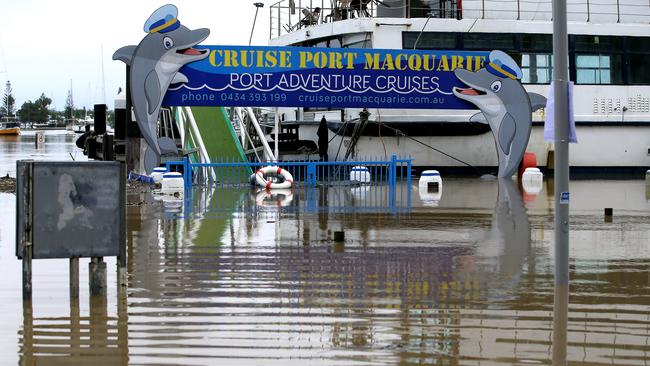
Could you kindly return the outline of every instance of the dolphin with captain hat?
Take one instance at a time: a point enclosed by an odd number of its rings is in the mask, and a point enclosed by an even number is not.
[[[130,66],[131,97],[137,122],[143,137],[149,147],[145,152],[144,166],[147,174],[160,164],[160,156],[166,154],[177,154],[178,150],[173,140],[166,137],[158,138],[158,119],[161,106],[164,96],[170,84],[188,82],[187,77],[179,72],[180,68],[188,63],[208,58],[208,51],[192,48],[208,37],[210,32],[206,28],[191,30],[181,24],[178,18],[178,10],[172,3],[161,7],[154,11],[144,24],[144,30],[147,34],[137,46],[126,46],[119,49],[113,54],[113,59],[122,61]]]

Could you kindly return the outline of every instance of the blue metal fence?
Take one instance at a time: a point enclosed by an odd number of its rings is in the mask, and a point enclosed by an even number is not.
[[[290,172],[294,179],[294,186],[306,185],[311,186],[320,185],[335,186],[356,185],[360,184],[350,179],[350,175],[356,167],[366,168],[370,176],[370,185],[386,185],[393,188],[398,181],[407,182],[410,186],[411,178],[411,158],[397,158],[394,154],[390,160],[370,159],[344,162],[338,161],[330,162],[305,160],[299,161],[259,162],[222,161],[207,163],[196,163],[186,159],[180,162],[166,162],[167,170],[171,171],[172,167],[183,166],[185,188],[188,189],[195,185],[220,186],[238,186],[250,184],[250,177],[257,169],[268,166],[277,166]]]
[[[260,168],[268,166],[277,166],[290,172],[293,177],[294,184],[290,190],[267,190],[263,187],[257,187],[251,195],[257,196],[258,206],[273,206],[274,201],[285,210],[315,211],[326,210],[330,212],[397,212],[411,207],[411,159],[392,156],[391,159],[370,159],[340,162],[307,161],[253,162],[223,161],[206,163],[195,163],[187,159],[181,162],[167,162],[167,170],[183,169],[186,192],[191,196],[193,188],[236,190],[251,186],[251,175]],[[236,207],[222,207],[227,210]],[[291,201],[287,206],[285,201]],[[287,200],[287,196],[294,199]]]

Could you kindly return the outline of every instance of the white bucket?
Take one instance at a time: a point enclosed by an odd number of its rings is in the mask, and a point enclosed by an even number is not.
[[[435,207],[438,206],[442,195],[442,179],[440,173],[436,170],[426,170],[421,173],[418,185],[419,196],[423,206]]]
[[[537,194],[542,191],[543,185],[543,174],[538,168],[530,167],[523,172],[522,177],[522,186],[525,192],[531,194]]]
[[[350,172],[350,179],[349,177],[350,182],[360,184],[369,184],[371,181],[371,176],[369,171],[367,167],[361,166],[354,166]]]
[[[165,194],[174,195],[178,195],[183,194],[184,189],[184,185],[183,174],[176,172],[170,172],[163,174],[162,180],[161,193]]]
[[[167,169],[163,167],[157,167],[155,168],[154,168],[152,173],[151,175],[152,180],[153,178],[154,183],[161,183],[164,174],[167,173]]]

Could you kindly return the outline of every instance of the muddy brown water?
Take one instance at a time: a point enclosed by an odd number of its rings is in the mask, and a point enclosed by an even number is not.
[[[81,260],[81,292],[79,302],[69,300],[67,260],[39,260],[34,262],[34,299],[25,307],[21,299],[21,267],[14,255],[15,195],[0,193],[0,266],[4,275],[0,285],[0,364],[86,365],[90,364],[279,365],[299,364],[346,365],[513,365],[552,364],[554,314],[552,184],[546,184],[538,195],[522,195],[517,187],[473,179],[445,180],[442,199],[433,204],[414,191],[410,214],[379,214],[279,212],[271,207],[255,212],[221,212],[217,215],[204,214],[206,206],[217,207],[224,197],[234,196],[253,205],[256,199],[248,194],[234,195],[232,191],[196,189],[190,202],[179,207],[162,203],[146,192],[131,199],[145,204],[128,206],[129,283],[124,293],[116,288],[115,259],[107,258],[109,284],[106,298],[88,297],[87,260]],[[566,331],[566,357],[570,365],[646,365],[650,360],[650,209],[643,180],[617,181],[572,181],[569,320],[555,327]],[[16,159],[34,154],[26,135],[11,143],[0,139],[0,175],[11,174]],[[65,156],[76,151],[67,135],[49,135],[44,156]],[[603,207],[614,207],[613,221],[604,221]],[[345,231],[345,243],[333,242],[333,231]],[[168,214],[171,207],[185,214],[183,218]]]

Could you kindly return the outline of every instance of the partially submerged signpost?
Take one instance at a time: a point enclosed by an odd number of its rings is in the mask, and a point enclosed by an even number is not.
[[[126,268],[125,207],[125,174],[119,162],[55,162],[17,161],[17,193],[16,256],[23,260],[23,300],[30,300],[32,295],[32,259],[70,258],[70,289],[71,297],[78,297],[78,259],[82,257],[90,257],[90,286],[91,294],[100,294],[105,292],[105,264],[101,258],[109,256],[118,256],[118,285],[122,282],[123,272]]]

